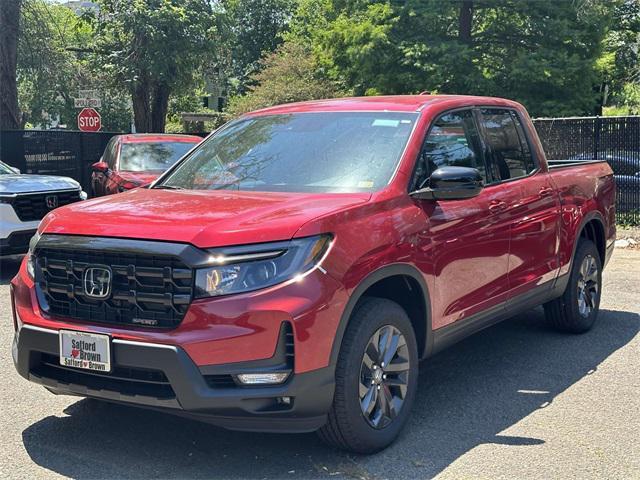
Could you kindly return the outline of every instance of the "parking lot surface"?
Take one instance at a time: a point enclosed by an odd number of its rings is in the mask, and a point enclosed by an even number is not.
[[[5,262],[0,265],[0,478],[49,478],[58,476],[81,478],[366,478],[518,478],[537,479],[562,478],[640,478],[640,250],[617,249],[604,277],[604,287],[599,322],[591,332],[577,336],[556,333],[544,326],[542,309],[536,309],[484,331],[448,349],[422,365],[419,393],[409,425],[395,444],[379,454],[366,457],[350,455],[326,448],[314,435],[280,435],[231,432],[157,412],[65,396],[55,396],[16,375],[11,359],[12,325],[8,283],[18,264]]]

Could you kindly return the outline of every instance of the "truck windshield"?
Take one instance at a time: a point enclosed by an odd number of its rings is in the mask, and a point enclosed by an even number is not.
[[[233,122],[205,141],[155,187],[203,190],[224,189],[251,191],[315,192],[365,192],[379,189],[388,183],[392,176],[417,119],[417,114],[400,112],[314,112],[250,117]]]
[[[154,142],[152,143],[124,143],[121,148],[120,157],[120,170],[127,171],[156,171],[163,172],[178,161],[181,157],[193,147],[195,143],[187,142]]]

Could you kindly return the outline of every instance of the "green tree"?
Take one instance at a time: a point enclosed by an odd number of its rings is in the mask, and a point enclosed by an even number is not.
[[[231,88],[234,93],[243,93],[251,85],[252,77],[261,67],[260,61],[263,56],[272,52],[283,42],[282,34],[287,30],[295,5],[295,0],[229,0],[223,4],[218,23],[223,32],[223,43],[226,48],[226,56],[221,60]]]
[[[312,0],[302,0],[292,27],[292,33],[299,32],[312,47],[322,66],[333,78],[342,79],[359,94],[393,93],[414,93],[426,90],[438,92],[493,95],[513,98],[524,103],[534,115],[559,115],[592,113],[597,105],[597,70],[595,64],[600,53],[602,40],[611,21],[611,3],[603,0],[560,1],[550,0],[527,1],[521,0],[464,0],[443,2],[438,0],[376,1],[338,0],[316,3]]]
[[[16,77],[18,40],[19,36],[19,24],[21,0],[0,0],[0,129],[17,129],[21,121],[18,105],[18,97]]]
[[[636,0],[621,0],[614,2],[613,19],[612,25],[603,42],[603,51],[596,64],[601,81],[600,88],[600,98],[602,107],[613,105],[620,107],[628,113],[638,113],[640,109],[640,2]]]
[[[140,132],[164,132],[170,96],[188,90],[211,62],[217,36],[216,20],[211,3],[205,0],[99,0],[100,13],[94,17],[93,22],[95,28],[94,63],[107,73],[115,85],[128,92],[132,101],[136,130]]]
[[[91,41],[92,34],[90,26],[69,8],[41,0],[25,0],[21,13],[21,32],[18,51],[17,79],[20,108],[22,112],[22,124],[50,126],[55,120],[74,128],[78,111],[73,105],[79,89],[95,89],[101,93],[102,105],[100,111],[103,122],[103,130],[121,131],[129,127],[130,112],[126,98],[117,90],[108,88],[104,72],[97,68],[92,71],[86,52],[82,52],[82,47]]]
[[[343,96],[345,93],[336,82],[327,79],[320,75],[317,63],[310,50],[305,46],[291,42],[285,42],[274,52],[266,56],[263,61],[264,67],[261,71],[252,76],[251,80],[254,84],[245,95],[233,97],[230,102],[228,112],[232,115],[238,115],[253,110],[283,103]]]

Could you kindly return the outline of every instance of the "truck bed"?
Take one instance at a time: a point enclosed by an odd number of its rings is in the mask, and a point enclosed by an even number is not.
[[[602,163],[606,163],[606,160],[601,160],[597,159],[593,160],[586,160],[564,159],[558,160],[547,160],[547,162],[549,169],[556,169],[574,166],[593,164]]]

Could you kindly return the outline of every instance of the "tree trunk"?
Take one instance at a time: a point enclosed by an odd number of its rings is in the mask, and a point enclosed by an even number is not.
[[[134,113],[134,120],[136,132],[141,133],[152,132],[152,115],[150,101],[150,81],[145,77],[136,83],[132,97],[132,101]]]
[[[473,5],[473,0],[463,0],[461,6],[459,16],[459,40],[467,45],[471,44],[472,38]]]
[[[152,132],[160,133],[164,133],[165,129],[167,110],[168,112],[168,105],[170,90],[166,84],[156,84],[154,91],[151,124]]]
[[[17,65],[17,50],[19,34],[19,25],[21,0],[0,0],[0,129],[18,129],[20,125],[20,114],[18,102],[16,71]]]

